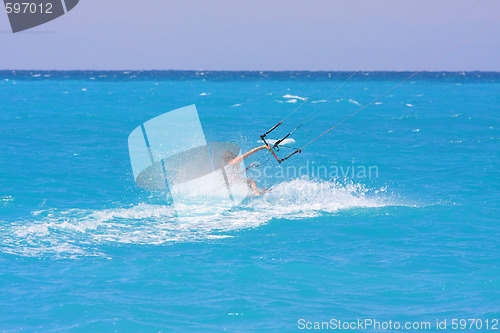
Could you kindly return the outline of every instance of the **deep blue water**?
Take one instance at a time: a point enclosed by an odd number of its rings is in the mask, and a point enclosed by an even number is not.
[[[259,135],[295,109],[307,96],[312,98],[271,135],[278,139],[318,109],[317,116],[294,133],[291,145],[301,147],[405,78],[409,73],[359,73],[332,97],[324,101],[351,73],[264,72],[1,72],[0,78],[0,331],[80,332],[235,331],[298,331],[298,320],[315,321],[371,319],[406,322],[462,318],[500,319],[500,164],[498,160],[500,132],[500,73],[421,73],[377,101],[279,166],[274,160],[248,173],[261,186],[273,186],[275,190],[223,214],[204,214],[180,221],[165,193],[144,191],[135,185],[128,156],[127,137],[135,127],[159,114],[195,103],[208,141],[236,141],[245,151],[259,145]]]

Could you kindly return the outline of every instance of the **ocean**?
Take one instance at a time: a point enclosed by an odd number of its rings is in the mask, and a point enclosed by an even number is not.
[[[143,190],[134,183],[126,139],[132,130],[152,117],[195,103],[208,141],[231,141],[247,151],[262,144],[258,137],[309,99],[268,137],[278,140],[299,125],[288,144],[299,149],[412,74],[401,72],[359,72],[331,97],[327,98],[351,75],[347,72],[249,72],[155,71],[102,72],[0,71],[0,332],[284,332],[309,331],[320,326],[329,331],[358,321],[377,320],[381,327],[344,327],[344,331],[398,331],[384,326],[388,323],[431,323],[433,332],[446,319],[447,331],[483,331],[500,329],[500,180],[498,155],[500,146],[500,74],[480,72],[420,72],[281,164],[272,159],[246,173],[260,185],[274,190],[225,212],[212,213],[201,207],[192,207],[193,216],[178,219],[171,199],[165,192]],[[280,157],[294,150],[282,148]],[[249,162],[262,157],[256,153]]]

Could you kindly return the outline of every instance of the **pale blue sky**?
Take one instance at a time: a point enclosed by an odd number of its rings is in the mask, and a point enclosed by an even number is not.
[[[155,0],[80,0],[79,5],[66,15],[39,27],[12,35],[5,10],[0,9],[0,69],[182,69],[205,70],[359,70],[485,70],[500,71],[500,20],[432,65],[425,65],[445,51],[500,15],[500,0],[380,0],[183,0],[177,1]],[[467,12],[456,18],[469,7]]]

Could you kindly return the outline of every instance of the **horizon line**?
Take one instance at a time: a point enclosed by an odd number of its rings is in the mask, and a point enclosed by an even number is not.
[[[0,69],[0,72],[236,72],[263,73],[269,72],[274,73],[284,72],[307,73],[376,73],[400,73],[417,72],[417,70],[303,70],[236,70],[232,69],[228,70],[220,69],[215,70],[209,69]],[[419,70],[418,73],[500,73],[500,70]]]

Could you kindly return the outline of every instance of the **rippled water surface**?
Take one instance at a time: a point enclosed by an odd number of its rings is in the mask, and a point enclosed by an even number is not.
[[[300,148],[404,79],[406,73],[360,73],[328,100],[329,96],[351,73],[231,72],[0,72],[0,331],[106,332],[111,331],[298,331],[298,320],[327,321],[333,318],[345,321],[367,318],[386,320],[435,322],[436,318],[500,318],[499,176],[500,76],[494,73],[421,73],[374,103],[279,166],[274,160],[247,173],[262,187],[273,187],[272,191],[223,213],[204,206],[184,207],[191,213],[179,219],[166,193],[145,191],[135,186],[128,156],[127,135],[143,122],[165,112],[195,103],[208,141],[233,141],[247,151],[259,144],[259,136],[312,95],[311,99],[269,136],[277,140],[312,115],[287,144]]]

